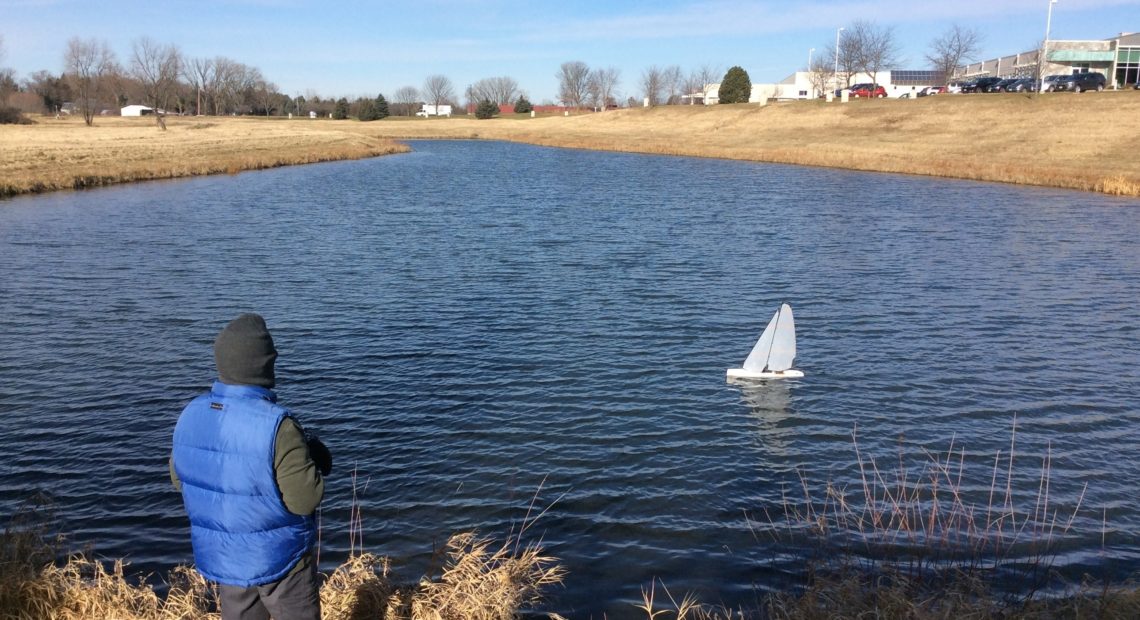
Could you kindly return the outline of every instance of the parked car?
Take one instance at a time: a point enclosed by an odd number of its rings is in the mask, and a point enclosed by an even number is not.
[[[999,82],[1004,78],[994,77],[983,77],[974,81],[969,91],[964,85],[963,92],[969,92],[980,93],[989,92],[988,89]]]
[[[1106,79],[1103,74],[1096,72],[1088,72],[1064,76],[1054,81],[1054,90],[1061,91],[1081,92],[1090,90],[1103,91],[1106,84]]]
[[[1018,81],[1019,78],[1006,78],[987,87],[986,92],[994,93],[997,92],[1008,92],[1009,86]]]
[[[1036,92],[1036,81],[1032,78],[1020,78],[1011,83],[1005,88],[1006,92]]]
[[[854,84],[850,89],[852,97],[879,98],[885,98],[887,95],[885,88],[871,83]]]
[[[991,77],[982,77],[963,83],[961,89],[961,93],[970,93],[985,92],[985,89],[992,84],[999,82],[1003,78]]]
[[[941,93],[947,92],[947,87],[937,86],[928,86],[918,91],[917,96],[919,97],[932,96]]]
[[[962,92],[962,83],[949,83],[945,88],[945,92],[949,94],[958,94]]]
[[[1043,90],[1046,92],[1051,92],[1055,90],[1056,82],[1068,76],[1064,75],[1051,75],[1045,77],[1043,81]]]

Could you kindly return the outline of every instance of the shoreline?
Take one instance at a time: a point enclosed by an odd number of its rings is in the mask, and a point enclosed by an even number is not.
[[[1140,135],[1140,92],[1079,93],[938,96],[912,100],[856,100],[847,104],[801,101],[766,105],[666,106],[533,118],[521,115],[482,120],[465,117],[443,119],[391,118],[372,122],[246,117],[168,117],[168,131],[158,131],[150,118],[97,117],[94,127],[86,127],[79,118],[38,119],[35,125],[0,125],[0,197],[141,181],[238,172],[291,165],[372,157],[410,151],[400,140],[421,139],[497,140],[564,148],[751,161],[1069,189],[1140,198],[1140,162],[1135,155],[1134,136]]]
[[[109,186],[118,184],[240,172],[312,163],[367,158],[410,151],[409,147],[392,140],[344,132],[331,125],[318,128],[249,118],[177,117],[167,119],[167,131],[158,130],[151,119],[129,119],[115,117],[97,119],[94,127],[86,127],[80,119],[37,119],[37,125],[0,125],[0,199],[21,195]]]

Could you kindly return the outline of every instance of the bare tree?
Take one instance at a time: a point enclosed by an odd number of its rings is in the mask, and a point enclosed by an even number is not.
[[[897,63],[897,46],[892,26],[881,27],[869,21],[859,20],[852,24],[845,40],[850,42],[854,56],[853,61],[854,68],[858,71],[868,74],[874,83],[878,84],[878,72]]]
[[[683,80],[683,73],[679,66],[673,65],[663,69],[661,73],[661,86],[663,97],[663,103],[667,105],[674,105],[678,103]]]
[[[279,100],[278,88],[275,83],[267,81],[263,78],[257,80],[254,86],[254,92],[258,106],[263,109],[267,118],[270,116],[271,112],[274,108],[274,103]]]
[[[105,81],[112,72],[115,63],[114,56],[106,42],[90,39],[85,40],[74,36],[68,42],[64,57],[65,74],[84,118],[86,125],[91,126],[98,101],[105,91],[107,85]]]
[[[724,74],[724,70],[718,66],[706,64],[692,71],[685,82],[686,86],[687,94],[693,95],[700,92],[703,100],[707,100],[711,88]],[[689,100],[691,104],[695,102],[695,96]]]
[[[216,114],[246,112],[248,104],[256,101],[255,91],[257,82],[264,79],[258,69],[224,57],[218,57],[213,60],[214,67],[213,80],[208,89],[213,97]]]
[[[578,61],[563,62],[556,76],[559,81],[559,98],[565,105],[576,108],[581,108],[589,93],[588,85],[589,69],[585,62]]]
[[[195,90],[196,100],[196,115],[203,115],[203,96],[205,96],[208,105],[211,95],[210,89],[214,84],[214,60],[206,58],[193,58],[186,62],[184,68],[184,76]]]
[[[517,81],[512,78],[504,76],[505,77],[483,78],[467,88],[467,97],[469,102],[476,103],[486,100],[500,105],[513,103],[517,99],[520,92]]]
[[[657,106],[660,102],[661,94],[663,86],[663,71],[655,65],[649,67],[642,72],[640,85],[649,106]]]
[[[415,113],[415,109],[420,100],[420,92],[413,86],[404,86],[396,91],[393,96],[392,113],[399,116],[411,116]]]
[[[424,83],[423,92],[427,103],[435,106],[437,111],[440,105],[450,102],[455,99],[454,89],[450,80],[444,75],[437,74],[428,77]]]
[[[813,96],[817,93],[821,94],[826,93],[833,83],[835,76],[833,58],[820,58],[818,57],[813,59],[811,66],[809,67],[808,78],[810,84],[813,90]]]
[[[212,78],[205,90],[213,100],[215,115],[222,115],[233,109],[245,78],[245,67],[240,63],[226,57],[218,56],[212,61],[213,67]]]
[[[959,66],[975,56],[980,52],[981,44],[981,34],[976,30],[954,24],[944,33],[931,42],[929,51],[926,55],[926,59],[931,63],[932,68],[942,74],[944,83],[950,81]]]
[[[0,66],[0,106],[5,106],[11,93],[15,92],[18,86],[15,80],[15,75],[14,70]],[[3,35],[0,35],[0,63],[3,62],[5,55]]]
[[[588,77],[588,93],[593,106],[599,110],[604,110],[611,105],[616,105],[616,88],[619,81],[620,72],[616,67],[592,69]]]
[[[132,74],[140,82],[144,92],[144,97],[153,109],[157,124],[160,129],[166,130],[164,116],[171,95],[178,82],[178,77],[181,72],[181,54],[176,45],[162,45],[147,37],[134,41],[132,60]]]
[[[854,76],[860,69],[858,65],[859,51],[859,44],[851,35],[840,37],[838,52],[833,44],[829,44],[825,50],[824,57],[831,60],[833,64],[832,74],[836,80],[834,85],[838,86],[841,80],[847,88],[851,86]]]

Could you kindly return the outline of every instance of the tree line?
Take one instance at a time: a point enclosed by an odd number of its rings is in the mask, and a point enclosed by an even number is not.
[[[97,115],[136,101],[155,109],[156,124],[164,128],[163,113],[206,115],[316,115],[324,117],[374,120],[388,116],[413,116],[423,105],[460,107],[454,83],[442,74],[427,76],[421,88],[409,85],[398,88],[391,96],[323,98],[312,89],[294,97],[285,94],[257,68],[224,56],[187,58],[178,47],[145,37],[132,41],[130,56],[121,63],[105,40],[75,37],[68,40],[62,59],[63,72],[37,71],[18,83],[14,71],[0,66],[0,109],[14,102],[26,112],[34,108],[57,114],[69,102],[89,126]],[[685,71],[680,66],[650,66],[637,75],[633,93],[622,102],[620,70],[614,67],[590,67],[582,61],[563,62],[555,75],[558,82],[558,101],[568,108],[602,110],[624,106],[693,104],[697,97],[707,98],[709,85],[721,82],[721,102],[748,101],[751,85],[746,72],[735,66],[726,73],[712,64]],[[836,45],[827,45],[808,69],[814,86],[821,92],[841,83],[849,87],[856,74],[865,73],[877,81],[879,73],[898,65],[898,46],[893,28],[858,20],[843,29]],[[948,76],[979,51],[981,36],[974,30],[955,25],[933,40],[926,58],[933,70]],[[464,88],[465,108],[491,110],[490,106],[515,105],[516,111],[529,111],[532,105],[517,81],[508,76],[483,78]],[[0,63],[4,57],[3,41],[0,37]]]
[[[879,25],[871,21],[857,20],[837,33],[837,46],[833,42],[821,47],[823,53],[815,57],[808,69],[812,85],[821,93],[841,84],[845,87],[850,87],[857,74],[866,74],[876,83],[881,72],[897,67],[901,61],[896,33],[892,27]],[[954,24],[932,40],[924,57],[929,67],[944,83],[952,78],[956,69],[980,52],[982,37],[977,30]]]

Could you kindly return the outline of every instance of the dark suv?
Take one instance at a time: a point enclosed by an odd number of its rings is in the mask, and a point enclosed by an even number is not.
[[[1106,79],[1104,75],[1098,72],[1091,72],[1080,73],[1062,77],[1055,82],[1054,89],[1058,91],[1066,91],[1079,92],[1091,90],[1103,91],[1106,84]]]
[[[962,87],[962,93],[975,93],[986,92],[991,87],[1002,81],[1004,78],[996,77],[984,77],[978,79],[971,83],[965,84]]]

